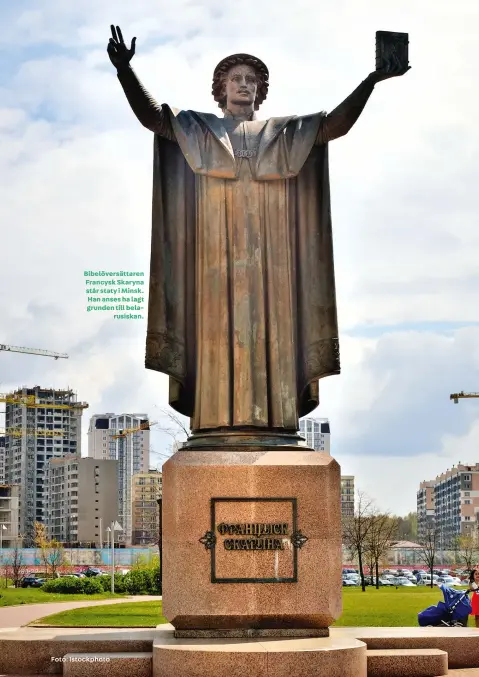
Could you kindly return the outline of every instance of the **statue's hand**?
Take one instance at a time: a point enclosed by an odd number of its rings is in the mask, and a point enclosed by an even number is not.
[[[130,50],[125,45],[121,30],[119,26],[116,27],[111,25],[112,38],[110,38],[107,49],[109,57],[113,65],[118,69],[127,66],[135,54],[135,49],[136,37],[132,38]]]
[[[390,59],[384,64],[383,68],[373,71],[367,78],[375,84],[376,83],[387,79],[404,75],[411,68],[410,66],[404,67],[400,62],[397,56],[394,53]]]

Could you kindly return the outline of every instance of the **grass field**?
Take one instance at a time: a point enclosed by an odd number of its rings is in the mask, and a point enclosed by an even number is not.
[[[343,588],[343,613],[335,626],[417,626],[417,616],[418,612],[442,599],[442,592],[436,588],[418,587],[420,588],[379,589],[369,588],[363,593],[360,588]],[[161,615],[161,602],[140,602],[107,606],[99,606],[68,611],[42,618],[38,622],[59,626],[126,627],[152,627],[168,621]]]
[[[82,613],[78,615],[77,610],[65,611],[39,619],[35,623],[44,623],[61,627],[150,627],[169,622],[162,615],[162,602],[149,602],[126,602],[121,604],[103,605],[81,609]]]
[[[0,591],[0,607],[17,605],[69,601],[83,601],[108,599],[113,598],[124,597],[125,595],[112,595],[108,593],[92,595],[78,594],[75,595],[71,594],[47,593],[40,589],[30,588],[2,588]]]
[[[385,587],[377,590],[368,586],[363,594],[361,588],[349,588],[343,591],[343,614],[335,624],[337,626],[355,626],[382,627],[405,626],[417,626],[417,613],[429,606],[434,605],[443,599],[441,590],[424,586],[413,588],[402,587],[389,589]]]

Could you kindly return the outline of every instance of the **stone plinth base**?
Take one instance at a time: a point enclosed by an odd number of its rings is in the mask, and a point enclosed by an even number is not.
[[[153,677],[239,677],[290,677],[294,676],[309,677],[324,675],[331,677],[367,677],[366,644],[354,639],[334,639],[330,638],[274,640],[199,640],[175,639],[173,628],[168,626],[158,632],[160,636],[153,642]]]
[[[178,451],[163,467],[163,613],[179,633],[186,631],[208,631],[207,637],[225,637],[225,631],[241,632],[270,630],[287,632],[321,630],[324,636],[328,628],[341,614],[341,570],[340,467],[330,455],[312,451],[187,451]]]
[[[228,639],[275,638],[306,638],[329,637],[329,628],[323,629],[262,629],[264,630],[244,629],[216,630],[175,630],[174,634],[175,638],[187,638],[204,639],[219,638]]]

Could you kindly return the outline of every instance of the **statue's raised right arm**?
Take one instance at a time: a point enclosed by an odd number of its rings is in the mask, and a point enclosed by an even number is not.
[[[348,133],[358,119],[373,91],[376,84],[384,80],[404,75],[411,67],[402,68],[400,64],[393,63],[384,68],[373,71],[348,97],[324,118],[321,124],[316,143],[327,143]]]
[[[130,62],[135,53],[136,37],[132,39],[130,48],[126,47],[120,27],[111,25],[112,36],[109,41],[107,49],[110,60],[117,70],[117,74],[131,108],[142,125],[153,132],[170,139],[174,140],[168,117],[164,112],[162,108],[144,87],[131,67]]]

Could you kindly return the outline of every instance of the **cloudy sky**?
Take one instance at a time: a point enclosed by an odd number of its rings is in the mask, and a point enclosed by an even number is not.
[[[0,354],[0,390],[5,391],[22,385],[71,386],[90,406],[87,415],[107,411],[141,411],[156,419],[167,401],[167,378],[144,369],[145,322],[123,322],[85,312],[84,269],[149,270],[152,163],[152,135],[139,125],[130,110],[106,53],[111,23],[120,24],[126,39],[137,36],[136,72],[158,101],[207,112],[219,111],[210,95],[212,70],[221,57],[237,52],[252,52],[270,66],[270,93],[261,115],[302,114],[335,108],[375,67],[375,30],[409,31],[411,70],[406,76],[379,84],[354,129],[330,147],[332,203],[343,375],[321,382],[321,405],[314,414],[331,419],[333,453],[345,474],[356,474],[358,486],[376,499],[381,507],[403,513],[415,508],[416,485],[459,462],[479,462],[479,402],[468,399],[452,405],[448,394],[459,390],[479,391],[479,233],[478,204],[479,104],[477,68],[477,31],[479,7],[470,0],[385,3],[378,0],[338,0],[328,3],[299,0],[293,3],[250,0],[235,3],[140,0],[133,2],[24,1],[4,4],[0,12],[0,254],[0,342],[67,352],[71,359],[54,361],[34,356]],[[153,433],[153,448],[167,454],[168,439]]]

